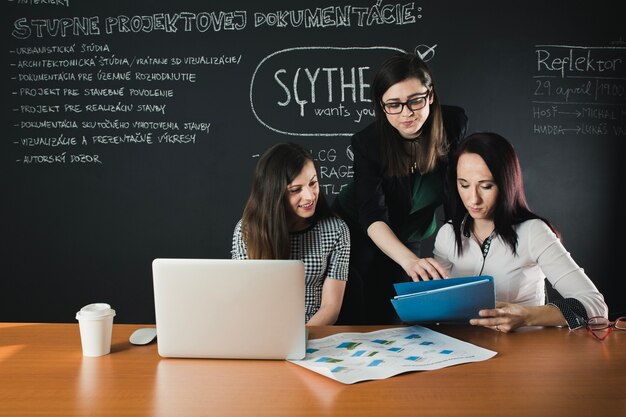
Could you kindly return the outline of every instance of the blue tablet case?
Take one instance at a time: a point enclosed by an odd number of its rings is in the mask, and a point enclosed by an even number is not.
[[[397,294],[391,301],[400,319],[406,323],[427,322],[462,322],[467,323],[469,319],[479,317],[478,310],[495,308],[495,290],[492,276],[476,276],[414,282],[405,282],[393,284]]]

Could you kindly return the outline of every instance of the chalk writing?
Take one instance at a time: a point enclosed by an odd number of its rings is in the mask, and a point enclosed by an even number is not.
[[[626,109],[582,106],[578,107],[567,107],[567,111],[563,110],[561,106],[555,105],[549,106],[533,106],[533,119],[548,119],[561,117],[565,115],[569,115],[576,119],[581,118],[618,121],[621,120],[626,120]]]
[[[193,31],[204,32],[211,30],[217,32],[223,30],[241,30],[245,28],[247,24],[247,12],[243,11],[233,11],[229,12],[219,11],[217,12],[207,12],[193,13],[189,12],[171,13],[159,13],[151,15],[135,16],[110,16],[105,19],[105,30],[107,34],[116,33],[136,33],[140,32],[149,33],[155,31],[162,31],[174,33],[181,29],[187,32]]]
[[[60,154],[50,155],[25,155],[22,160],[16,160],[24,164],[67,164],[65,163],[74,164],[102,164],[99,154],[68,154],[64,152]]]
[[[17,4],[20,5],[33,5],[38,6],[36,5],[56,6],[69,7],[70,3],[69,0],[17,0]]]
[[[369,102],[367,96],[369,84],[365,83],[363,75],[364,71],[369,69],[369,67],[331,68],[327,67],[314,69],[298,67],[295,71],[293,75],[289,74],[286,69],[280,69],[275,72],[274,77],[275,81],[284,91],[285,97],[283,101],[279,101],[277,105],[284,106],[288,106],[292,101],[292,92],[288,86],[293,86],[293,98],[295,103],[300,106],[300,115],[304,117],[304,106],[309,103],[313,104],[316,103],[316,84],[318,81],[322,84],[326,83],[327,87],[325,98],[329,104],[333,102],[333,91],[338,88],[340,97],[339,102],[345,102],[350,99],[353,103],[357,101],[357,90],[359,101]],[[285,75],[287,80],[283,82],[282,75]],[[301,75],[301,70],[306,76]],[[358,77],[354,76],[358,71]],[[321,71],[322,77],[319,77]]]
[[[77,59],[72,59],[52,60],[48,59],[34,60],[21,60],[16,63],[17,68],[57,68],[80,67],[92,67],[96,66],[96,60],[92,58],[75,58]]]
[[[83,96],[99,96],[103,97],[112,96],[124,96],[125,87],[120,87],[115,89],[109,88],[87,88],[83,89]]]
[[[96,44],[94,43],[88,44],[82,43],[79,50],[81,52],[110,52],[110,48],[109,48],[108,44]]]
[[[15,53],[19,55],[43,54],[62,53],[76,53],[75,44],[70,45],[63,45],[41,46],[25,46],[16,48]]]
[[[126,133],[122,135],[95,135],[91,137],[92,144],[111,144],[116,145],[129,143],[130,144],[146,144],[150,145],[154,143],[152,138],[153,134],[152,132],[142,133],[136,132],[138,133]]]
[[[537,45],[535,50],[536,66],[536,73],[533,78],[532,118],[541,123],[533,123],[532,134],[555,136],[561,135],[614,136],[623,136],[626,129],[626,77],[622,77],[626,70],[626,47],[595,47],[560,45]]]
[[[20,40],[50,38],[56,39],[47,45],[18,45],[10,51],[16,59],[9,64],[16,70],[10,77],[16,84],[11,93],[19,100],[12,105],[14,114],[22,115],[23,119],[14,121],[13,126],[21,131],[13,143],[25,150],[35,151],[18,159],[21,164],[103,164],[103,157],[96,152],[50,153],[57,149],[138,146],[191,146],[210,133],[211,123],[201,120],[184,121],[179,119],[171,99],[183,89],[198,82],[203,67],[235,66],[243,63],[243,54],[202,52],[196,55],[132,53],[108,39],[106,35],[193,32],[239,31],[248,27],[248,12],[235,10],[158,13],[141,15],[43,17],[20,17],[13,20],[10,30],[13,38]],[[263,76],[264,89],[270,81],[274,91],[268,98],[270,105],[264,112],[282,108],[306,120],[301,134],[337,136],[334,131],[328,131],[327,124],[313,119],[339,117],[346,120],[340,135],[346,136],[355,132],[354,124],[367,123],[373,116],[369,92],[372,67],[398,48],[383,47],[340,47],[298,48],[282,51],[285,62],[273,62],[254,75]],[[421,15],[413,2],[397,3],[378,1],[366,6],[347,5],[319,8],[315,7],[289,11],[255,12],[255,27],[264,30],[270,27],[330,28],[334,27],[414,24]],[[325,162],[320,166],[320,177],[333,182],[348,181],[354,176],[351,162],[336,161],[336,149],[329,149],[317,155]],[[299,65],[287,55],[291,52],[331,52],[331,56],[321,60],[311,55]],[[435,48],[423,45],[420,50],[432,57]],[[338,192],[342,185],[330,184],[327,193]],[[346,63],[346,54],[354,54],[356,63]],[[159,120],[170,113],[175,120]],[[327,131],[315,132],[320,126]],[[72,37],[82,38],[72,43]],[[285,120],[282,113],[276,118]]]
[[[36,19],[20,18],[15,21],[13,27],[12,36],[21,39],[26,39],[30,37],[34,34],[36,37],[41,38],[45,36],[54,37],[58,36],[65,37],[69,35],[78,36],[100,35],[99,18],[97,15],[92,17],[72,17],[49,19]]]
[[[22,138],[16,143],[26,147],[41,146],[53,147],[64,146],[74,146],[78,144],[76,137],[65,137],[62,133],[57,137],[28,137]]]
[[[134,79],[140,81],[147,81],[151,82],[156,81],[181,81],[185,82],[194,83],[197,81],[197,77],[196,73],[169,72],[146,73],[138,72],[134,72]]]
[[[133,111],[134,104],[127,104],[119,102],[115,104],[99,104],[101,103],[93,104],[86,104],[84,107],[86,112],[107,112],[111,113],[124,112],[128,112]]]
[[[401,50],[392,47],[377,46],[373,47],[305,47],[284,49],[273,53],[263,59],[258,65],[252,77],[250,88],[250,100],[252,111],[259,122],[266,127],[279,133],[298,136],[351,136],[355,130],[355,123],[363,123],[370,120],[372,115],[368,80],[372,77],[371,68],[390,54]],[[343,131],[323,131],[327,125],[316,121],[321,117],[333,118],[342,121]],[[299,132],[282,125],[295,118],[301,119],[298,124]],[[364,64],[347,66],[335,64],[346,60],[346,56],[351,56],[352,60]],[[257,94],[256,89],[264,85],[275,86],[270,93]]]
[[[19,39],[27,39],[33,36],[40,38],[48,37],[89,36],[118,33],[123,34],[162,32],[168,33],[187,32],[200,32],[240,31],[246,29],[248,21],[248,11],[235,10],[233,11],[216,11],[160,13],[130,16],[124,15],[102,17],[98,16],[76,16],[59,18],[41,19],[18,18],[13,23],[12,36]],[[370,6],[358,6],[348,5],[311,8],[295,10],[284,10],[254,13],[254,28],[265,27],[290,28],[366,27],[384,25],[407,25],[415,23],[422,18],[420,6],[416,8],[414,2],[400,3],[387,3],[380,0]],[[45,0],[29,0],[32,2]]]
[[[371,6],[331,6],[323,8],[310,8],[298,10],[284,10],[273,12],[254,12],[254,27],[266,26],[282,28],[295,28],[300,27],[311,28],[339,27],[384,25],[388,24],[403,25],[416,23],[415,6],[414,2],[402,4],[384,4],[380,0]]]
[[[171,13],[158,13],[150,15],[142,15],[130,16],[122,15],[105,17],[102,22],[99,16],[54,18],[50,19],[37,19],[19,18],[14,21],[12,35],[19,39],[26,39],[34,36],[38,38],[49,37],[88,36],[117,33],[150,33],[156,31],[162,31],[168,33],[175,33],[181,30],[187,32],[193,31],[204,32],[211,30],[217,32],[223,30],[243,30],[247,24],[247,13],[243,11],[227,11],[193,13],[189,12]]]
[[[75,120],[71,120],[63,119],[65,120],[45,121],[46,120],[40,121],[20,121],[16,126],[22,129],[70,129],[74,129],[78,128],[78,124]]]
[[[15,79],[21,82],[39,82],[62,81],[74,81],[78,78],[78,74],[71,72],[63,72],[59,73],[42,74],[28,73],[21,73],[11,79]],[[92,77],[88,77],[91,78],[87,81],[90,81]]]
[[[182,63],[186,65],[219,65],[240,64],[243,55],[234,55],[232,56],[223,55],[219,56],[204,56],[186,57],[182,59],[176,57],[177,61],[172,61],[172,65],[179,65]]]
[[[354,168],[348,150],[350,145],[344,154],[348,156],[348,160],[344,162],[343,154],[333,147],[326,149],[310,150],[318,169],[320,182],[320,188],[326,195],[337,195],[347,184],[351,182],[354,175]]]
[[[103,81],[131,81],[131,77],[132,73],[131,71],[121,72],[110,72],[99,70],[96,75],[98,80]]]
[[[36,106],[28,105],[22,105],[18,108],[13,111],[18,111],[22,113],[58,113],[60,106],[58,105],[34,105]]]
[[[598,56],[600,52],[610,51],[616,49],[612,47],[606,48],[576,47],[566,46],[553,46],[553,50],[545,49],[540,47],[535,50],[537,61],[537,72],[555,73],[563,78],[567,75],[579,74],[606,73],[614,73],[619,72],[624,73],[625,64],[623,58],[606,57]]]
[[[174,89],[147,89],[133,88],[129,88],[129,96],[134,97],[132,96],[143,97],[165,97],[169,98],[174,97]]]
[[[414,50],[415,54],[419,56],[424,62],[427,62],[434,58],[435,54],[435,49],[437,46],[436,44],[432,46],[425,45],[423,44],[419,44]]]

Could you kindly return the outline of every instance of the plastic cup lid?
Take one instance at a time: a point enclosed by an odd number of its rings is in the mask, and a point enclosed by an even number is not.
[[[84,306],[76,315],[76,320],[85,319],[99,319],[110,316],[115,316],[115,310],[111,308],[110,304],[104,303],[95,303]]]

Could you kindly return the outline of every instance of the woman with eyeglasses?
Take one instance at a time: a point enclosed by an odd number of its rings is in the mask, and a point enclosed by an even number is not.
[[[352,238],[351,272],[341,323],[395,323],[399,320],[389,300],[395,295],[392,284],[400,281],[439,278],[446,276],[446,270],[432,258],[420,258],[419,243],[433,234],[437,228],[435,213],[444,200],[446,157],[466,131],[467,118],[461,107],[441,106],[430,69],[420,58],[413,54],[399,54],[386,60],[376,74],[371,85],[371,97],[375,112],[375,121],[352,137],[351,145],[354,156],[354,182],[342,190],[335,200],[334,209],[347,221]]]
[[[488,327],[498,331],[507,332],[523,326],[567,326],[572,329],[584,326],[591,317],[608,317],[608,309],[603,297],[593,283],[571,257],[562,244],[553,226],[545,219],[530,211],[526,201],[519,161],[512,145],[503,137],[494,133],[476,133],[467,137],[459,146],[450,162],[451,221],[440,229],[436,238],[434,255],[436,260],[454,276],[490,275],[494,277],[496,293],[496,308],[480,310],[480,317],[470,320],[470,324]],[[546,278],[563,298],[545,304],[544,282]]]
[[[285,143],[274,146],[265,152],[258,162],[254,174],[251,192],[241,219],[236,226],[232,238],[232,259],[298,259],[303,261],[305,266],[305,321],[310,325],[334,325],[340,310],[348,273],[350,246],[349,230],[344,222],[332,214],[319,188],[317,173],[312,157],[308,151],[298,144]]]

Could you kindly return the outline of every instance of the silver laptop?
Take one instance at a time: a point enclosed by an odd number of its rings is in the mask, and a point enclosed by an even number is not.
[[[162,357],[251,359],[302,359],[305,355],[306,338],[305,325],[305,311],[304,264],[297,260],[155,259],[152,263],[158,351]]]

